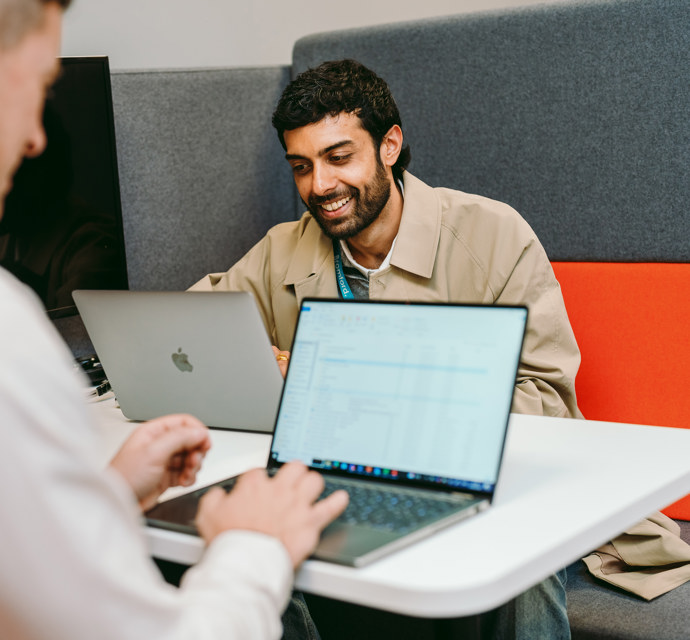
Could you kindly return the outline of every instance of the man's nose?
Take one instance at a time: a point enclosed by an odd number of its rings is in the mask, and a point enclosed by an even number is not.
[[[37,157],[44,151],[47,143],[47,139],[45,131],[41,123],[35,129],[33,133],[27,141],[26,145],[25,154],[26,157]]]
[[[336,187],[337,183],[334,172],[327,166],[318,165],[313,168],[313,172],[312,189],[315,195],[325,195],[331,191]]]

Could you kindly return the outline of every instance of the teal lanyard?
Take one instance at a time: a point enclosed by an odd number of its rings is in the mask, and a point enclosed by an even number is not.
[[[333,240],[334,261],[335,267],[336,279],[338,283],[340,294],[343,299],[354,299],[354,295],[351,290],[344,273],[340,244],[338,240]]]

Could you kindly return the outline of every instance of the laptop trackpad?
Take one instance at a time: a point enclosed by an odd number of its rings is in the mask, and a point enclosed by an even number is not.
[[[400,534],[392,532],[377,530],[356,525],[352,525],[335,522],[325,529],[321,536],[320,541],[312,557],[318,559],[354,566],[371,560],[367,557],[371,552],[376,551],[377,557],[381,552],[382,548],[400,538]]]

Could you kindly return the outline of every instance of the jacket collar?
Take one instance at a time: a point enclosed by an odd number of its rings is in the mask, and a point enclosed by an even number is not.
[[[429,186],[405,171],[403,175],[404,199],[402,218],[391,260],[391,265],[422,277],[431,278],[440,236],[441,220],[441,207],[433,188]],[[332,242],[322,231],[314,219],[310,219],[304,224],[305,231],[298,241],[283,282],[288,285],[294,285],[313,275],[319,275],[327,270],[334,271]],[[304,217],[311,218],[307,212]]]
[[[404,206],[399,230],[391,261],[391,265],[427,279],[432,276],[440,236],[441,222],[441,207],[434,189],[405,171],[403,175],[404,191]]]
[[[321,230],[318,224],[307,211],[303,217],[304,232],[299,238],[285,275],[284,284],[289,285],[294,285],[303,281],[313,275],[319,275],[327,268],[334,272],[334,262],[332,242]],[[335,274],[333,278],[335,283]]]

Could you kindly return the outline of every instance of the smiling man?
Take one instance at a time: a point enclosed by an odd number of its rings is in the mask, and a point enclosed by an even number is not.
[[[308,209],[299,221],[277,225],[228,272],[204,277],[192,289],[249,290],[256,296],[269,337],[280,351],[290,349],[300,302],[305,296],[521,304],[529,306],[530,320],[516,386],[513,410],[520,413],[580,417],[573,385],[581,358],[568,320],[559,287],[543,247],[525,220],[509,206],[477,195],[428,186],[406,170],[411,154],[404,142],[400,115],[387,84],[372,71],[353,60],[330,61],[303,73],[286,88],[273,115],[273,123],[291,166],[297,188]]]
[[[208,275],[192,288],[199,290],[249,290],[255,295],[269,336],[285,359],[293,337],[300,301],[306,296],[399,300],[521,304],[529,306],[530,317],[514,395],[513,411],[539,415],[580,417],[573,384],[581,360],[558,285],[543,247],[525,220],[509,206],[483,197],[426,185],[406,170],[411,154],[404,143],[400,114],[387,84],[371,70],[353,60],[339,60],[305,71],[286,87],[274,113],[273,123],[290,163],[297,189],[308,209],[300,220],[277,225],[227,273]],[[570,637],[563,584],[555,575],[482,620],[485,637],[562,639]]]
[[[390,170],[401,151],[402,133],[399,125],[393,125],[380,142],[380,152],[376,153],[371,136],[362,126],[360,118],[356,113],[344,112],[326,116],[321,120],[283,133],[283,141],[287,149],[286,158],[290,163],[300,195],[324,233],[332,239],[348,240],[347,245],[361,264],[377,269],[386,257],[399,227],[403,205],[402,195],[390,179]]]

